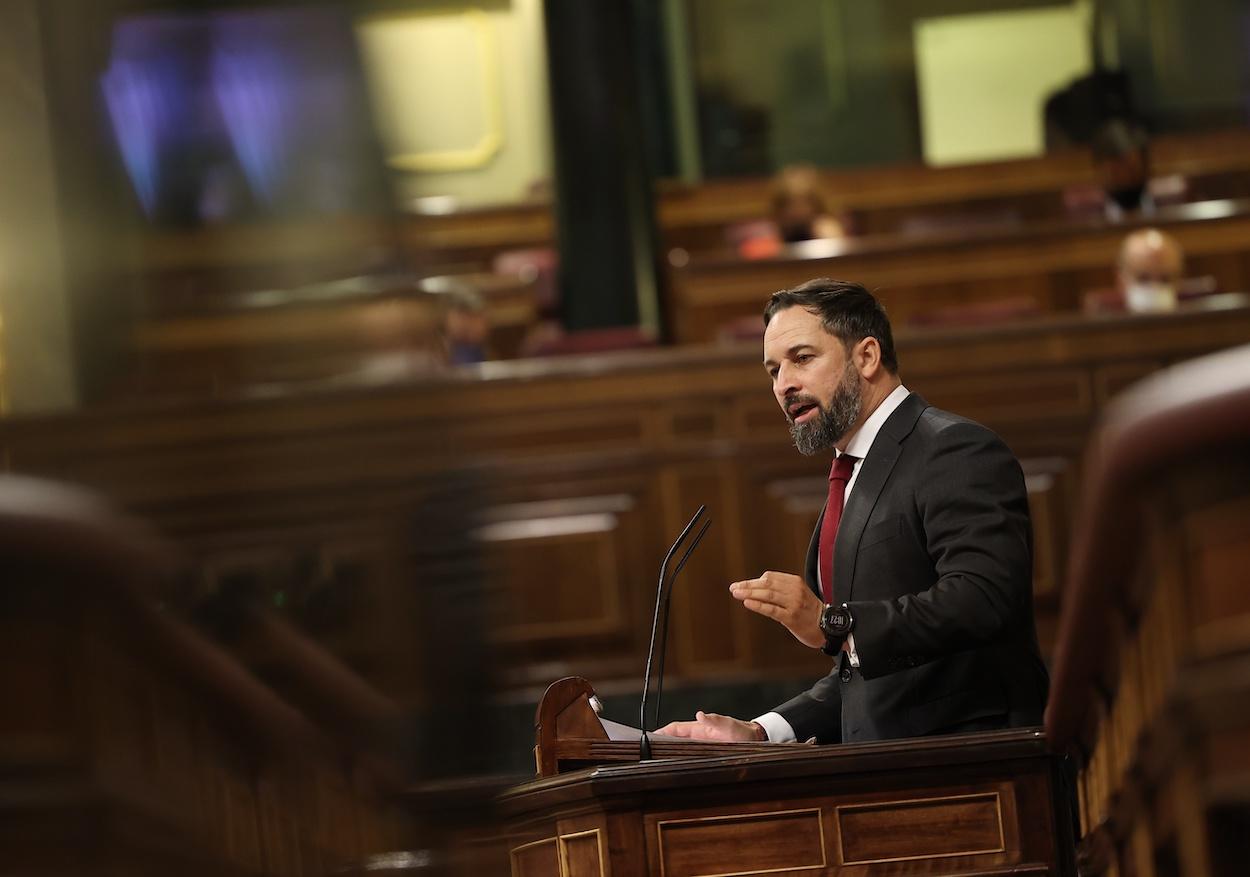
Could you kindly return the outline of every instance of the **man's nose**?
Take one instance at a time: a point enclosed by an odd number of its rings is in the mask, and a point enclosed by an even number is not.
[[[799,389],[795,380],[793,371],[784,364],[779,368],[773,384],[774,392],[779,401],[784,402],[785,398]]]

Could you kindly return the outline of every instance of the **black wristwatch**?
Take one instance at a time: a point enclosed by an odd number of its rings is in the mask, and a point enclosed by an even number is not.
[[[825,637],[826,642],[822,649],[825,654],[832,656],[838,653],[847,637],[853,630],[855,622],[854,617],[846,603],[840,605],[826,604],[821,613],[819,621],[819,627]]]

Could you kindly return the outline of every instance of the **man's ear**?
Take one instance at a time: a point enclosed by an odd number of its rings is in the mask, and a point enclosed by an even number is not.
[[[858,371],[864,379],[871,380],[878,374],[882,367],[880,344],[875,337],[869,336],[860,340],[853,349],[852,358]]]

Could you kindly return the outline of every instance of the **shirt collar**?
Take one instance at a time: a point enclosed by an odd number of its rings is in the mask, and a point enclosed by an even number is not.
[[[901,384],[885,398],[865,421],[862,426],[849,442],[845,452],[861,460],[866,457],[879,431],[889,417],[911,393]]]

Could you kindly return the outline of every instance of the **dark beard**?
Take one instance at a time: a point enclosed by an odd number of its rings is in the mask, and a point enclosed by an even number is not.
[[[818,416],[811,421],[800,424],[790,421],[790,432],[796,448],[803,455],[815,455],[833,448],[854,426],[862,410],[862,399],[857,372],[849,362],[842,379],[828,408],[820,404]]]

